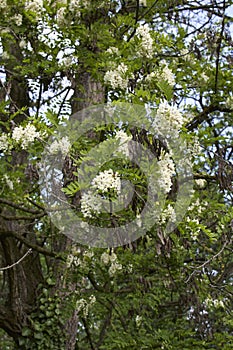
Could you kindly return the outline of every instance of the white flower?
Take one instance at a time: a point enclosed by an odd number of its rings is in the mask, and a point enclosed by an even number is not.
[[[15,127],[12,134],[12,138],[18,143],[20,143],[22,148],[24,149],[28,148],[26,147],[36,139],[34,138],[40,137],[40,132],[37,132],[35,126],[30,124],[28,124],[25,128],[21,127],[23,126]]]
[[[158,183],[161,191],[168,194],[172,186],[172,181],[171,179],[172,177],[175,173],[175,167],[174,163],[172,159],[167,152],[165,155],[162,154],[158,163],[159,167],[158,179]]]
[[[63,24],[64,26],[64,21],[66,10],[66,8],[64,7],[59,8],[57,11],[57,15],[56,13],[57,17],[57,21],[58,25],[62,25]]]
[[[19,46],[21,49],[25,49],[27,46],[27,42],[23,39],[19,42]]]
[[[113,262],[110,267],[108,271],[110,276],[112,276],[118,271],[122,270],[122,265],[116,262]]]
[[[10,56],[5,50],[3,53],[2,51],[1,57],[3,60],[7,60],[11,57]]]
[[[4,152],[6,152],[9,148],[10,147],[7,135],[6,134],[2,134],[0,137],[0,150]]]
[[[181,57],[186,61],[192,60],[192,57],[189,53],[189,51],[186,47],[184,50],[183,48],[180,52]]]
[[[182,115],[179,111],[176,106],[170,106],[168,102],[165,100],[159,104],[159,107],[157,111],[157,116],[163,118],[163,120],[167,122],[169,127],[171,131],[173,128],[178,129],[183,125],[184,121],[184,119]]]
[[[117,259],[117,255],[115,253],[111,253],[111,255],[109,255],[109,258],[110,262],[115,262]]]
[[[213,299],[209,297],[208,296],[204,302],[204,303],[207,307],[214,308],[223,308],[225,307],[223,302],[222,300],[214,299]]]
[[[49,147],[49,153],[54,154],[61,152],[63,156],[64,155],[65,155],[70,152],[71,144],[67,136],[65,136],[58,140],[59,141],[55,140]]]
[[[0,3],[0,9],[5,9],[7,6],[7,0],[1,0]]]
[[[110,259],[109,260],[110,257],[108,253],[104,252],[104,254],[103,252],[100,258],[101,262],[105,265],[107,265],[109,263]]]
[[[41,11],[43,8],[43,0],[27,0],[25,3],[25,10],[27,11],[31,11],[35,13],[39,16]]]
[[[128,79],[127,75],[128,67],[123,63],[122,63],[114,70],[110,70],[105,73],[104,80],[105,84],[110,84],[114,89],[117,88],[126,89],[128,85]]]
[[[160,220],[161,224],[165,224],[167,220],[171,221],[171,222],[175,223],[176,219],[176,214],[174,209],[169,203],[167,207],[167,208],[162,211],[164,212],[162,212]]]
[[[170,86],[174,86],[175,84],[175,77],[171,70],[168,67],[167,63],[166,62],[164,63],[165,65],[161,73],[160,80],[164,80],[167,81]]]
[[[94,213],[100,213],[101,206],[101,202],[100,202],[98,197],[97,197],[91,192],[87,192],[82,195],[81,202],[81,211],[84,217],[92,217]]]
[[[119,139],[120,144],[118,148],[118,151],[126,155],[127,156],[129,156],[129,152],[128,143],[131,139],[132,141],[132,136],[128,136],[124,131],[120,130],[121,131],[117,131],[115,137],[118,141]]]
[[[206,184],[206,180],[202,179],[196,179],[195,181],[196,185],[200,188],[204,188]]]
[[[162,71],[154,72],[152,72],[146,76],[145,81],[150,83],[151,82],[156,81],[160,82],[163,81],[167,81],[167,82],[170,86],[174,86],[175,84],[175,76],[169,68],[166,62],[163,62],[164,67],[163,67]]]
[[[142,322],[142,317],[138,315],[137,315],[135,319],[136,325],[137,327],[141,327],[140,326]]]
[[[80,0],[70,0],[69,5],[69,10],[74,12],[75,10],[76,12],[79,7],[80,5]]]
[[[144,24],[144,25],[141,24],[136,30],[136,31],[135,35],[141,39],[141,41],[140,45],[138,49],[138,54],[139,52],[140,56],[144,56],[148,58],[152,58],[154,50],[153,49],[153,40],[150,34],[150,30],[148,24]]]
[[[116,172],[114,173],[112,169],[110,169],[99,173],[92,181],[92,186],[94,189],[102,191],[104,193],[108,193],[110,189],[111,190],[115,191],[118,195],[121,191],[121,183],[119,174]]]
[[[13,17],[12,18],[12,19],[18,27],[19,26],[22,24],[22,15],[21,14],[17,14]]]
[[[105,51],[111,55],[114,55],[119,56],[119,49],[116,47],[110,47]]]
[[[5,174],[4,173],[3,178],[5,181],[10,190],[13,190],[14,186],[12,180],[11,181],[7,174]]]
[[[139,0],[139,5],[141,6],[145,6],[146,8],[147,4],[147,0]]]
[[[233,109],[233,96],[228,96],[226,102],[226,107],[231,108],[229,109]]]
[[[201,80],[205,82],[206,82],[210,79],[209,78],[204,72],[200,75]]]

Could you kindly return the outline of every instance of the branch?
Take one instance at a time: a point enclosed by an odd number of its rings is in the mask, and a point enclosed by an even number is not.
[[[28,247],[31,248],[37,252],[41,254],[65,261],[67,260],[60,254],[55,252],[53,252],[39,246],[36,244],[34,244],[21,235],[15,232],[11,231],[0,231],[0,237],[3,236],[11,236],[15,238]]]
[[[28,256],[27,255],[31,254],[32,253],[32,249],[30,248],[19,260],[12,264],[2,268],[0,268],[0,271],[8,270],[8,269],[12,268],[18,264],[24,259]]]
[[[191,131],[199,126],[198,125],[205,121],[209,119],[209,114],[216,111],[229,113],[233,111],[229,108],[221,106],[217,104],[211,104],[211,105],[204,107],[202,112],[190,122],[186,125],[186,128],[190,131]]]
[[[41,211],[36,210],[26,207],[25,207],[22,205],[15,203],[3,198],[0,198],[0,203],[2,203],[12,207],[16,209],[18,209],[25,212],[31,213],[37,215],[41,214]]]

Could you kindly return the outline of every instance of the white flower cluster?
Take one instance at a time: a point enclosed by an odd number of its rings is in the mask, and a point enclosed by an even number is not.
[[[128,73],[127,75],[128,67],[123,63],[122,63],[118,65],[118,67],[114,70],[110,70],[105,73],[104,80],[105,84],[109,84],[115,89],[117,88],[126,89],[128,85]]]
[[[89,310],[92,305],[96,302],[96,297],[93,295],[92,294],[89,298],[89,301],[86,301],[88,300],[81,298],[83,299],[78,300],[76,303],[76,308],[78,312],[83,312],[83,314],[86,318],[88,316]]]
[[[233,109],[233,96],[228,96],[226,102],[226,107],[231,108],[229,109]]]
[[[64,25],[64,21],[66,10],[66,8],[64,7],[62,7],[58,9],[56,14],[57,18],[57,24],[60,25]]]
[[[150,34],[150,29],[147,23],[143,25],[141,24],[136,30],[136,31],[135,35],[140,38],[141,41],[138,52],[139,52],[140,56],[144,56],[148,58],[152,58],[154,50],[153,49],[153,40]]]
[[[1,0],[0,3],[0,9],[5,9],[7,6],[7,0]]]
[[[142,316],[137,315],[135,319],[136,326],[137,328],[140,327],[140,326],[142,322]]]
[[[118,151],[122,153],[127,156],[129,156],[129,152],[128,143],[131,139],[132,141],[132,136],[128,136],[127,133],[122,130],[118,131],[117,130],[115,137],[118,141],[119,139],[120,144],[118,148]]]
[[[23,49],[27,48],[27,43],[25,39],[22,39],[21,41],[20,39],[19,46],[22,50]]]
[[[94,212],[96,213],[100,213],[101,205],[101,203],[99,199],[95,194],[90,191],[83,194],[81,200],[81,211],[84,217],[92,217]]]
[[[168,153],[164,154],[166,155],[162,154],[158,163],[159,166],[158,183],[161,191],[168,194],[172,186],[172,177],[175,173],[175,167],[174,163],[172,159],[169,155]]]
[[[3,177],[3,179],[8,187],[9,187],[10,190],[13,190],[14,188],[13,182],[12,181],[7,174],[4,174]]]
[[[223,308],[225,307],[223,302],[222,300],[214,299],[213,299],[209,297],[205,299],[204,303],[207,307],[212,308]]]
[[[25,10],[27,11],[31,11],[39,15],[43,7],[43,0],[27,0],[25,3]]]
[[[206,185],[206,180],[204,179],[196,179],[195,181],[196,185],[200,188],[204,188]]]
[[[147,75],[145,79],[145,81],[150,83],[151,82],[156,81],[160,82],[163,81],[167,81],[167,82],[170,86],[174,86],[175,84],[175,76],[169,68],[168,67],[166,62],[161,72],[153,72]]]
[[[67,136],[66,136],[57,141],[56,139],[49,147],[49,153],[51,154],[55,154],[61,152],[63,156],[70,152],[71,146],[71,144]]]
[[[118,271],[122,270],[122,266],[117,260],[117,255],[114,253],[109,254],[105,252],[101,255],[101,257],[100,259],[103,264],[107,265],[111,264],[108,271],[110,276],[112,276]]]
[[[192,60],[192,58],[190,54],[188,49],[186,47],[184,50],[183,48],[180,52],[181,57],[186,61],[188,61]]]
[[[110,189],[111,190],[112,190],[118,194],[120,194],[121,190],[121,183],[119,174],[116,172],[114,173],[112,169],[110,169],[99,173],[93,180],[91,184],[93,188],[104,193],[108,193]]]
[[[14,129],[12,135],[12,139],[21,144],[22,149],[26,149],[30,143],[31,143],[36,139],[34,138],[40,137],[40,132],[36,131],[35,125],[29,124],[24,128],[22,126],[16,127]]]
[[[19,26],[22,24],[22,19],[23,19],[21,14],[17,14],[13,17],[12,18],[12,19],[18,27]]]
[[[167,63],[164,61],[162,62],[164,66],[160,76],[160,80],[162,80],[167,81],[170,86],[174,86],[175,84],[175,75],[173,73],[168,67]]]
[[[165,122],[166,120],[167,127],[171,130],[176,129],[174,130],[180,129],[180,128],[183,124],[185,120],[184,118],[176,106],[170,106],[168,102],[165,100],[159,104],[159,109],[158,107],[157,114],[158,118],[162,118]],[[155,123],[156,121],[155,125],[156,127],[157,121],[156,119]]]
[[[106,51],[108,54],[113,55],[119,56],[119,49],[116,47],[109,47]]]
[[[167,208],[163,210],[163,211],[160,218],[160,222],[161,224],[165,224],[167,221],[168,220],[174,223],[176,222],[176,214],[174,209],[169,203],[167,207]]]
[[[139,0],[139,5],[141,6],[145,6],[146,8],[147,4],[147,0]]]
[[[76,267],[81,265],[81,259],[76,256],[72,254],[70,254],[67,256],[67,260],[66,262],[67,268],[70,268],[73,264]]]
[[[91,182],[91,191],[86,191],[88,192],[83,193],[81,200],[81,211],[84,217],[92,217],[94,213],[100,214],[103,203],[101,195],[109,193],[109,191],[112,191],[118,195],[121,193],[121,183],[119,174],[111,169],[99,173]],[[110,203],[106,203],[106,205],[108,204]]]
[[[0,150],[4,152],[6,152],[8,150],[10,145],[9,146],[9,142],[8,139],[7,134],[2,134],[0,137]]]

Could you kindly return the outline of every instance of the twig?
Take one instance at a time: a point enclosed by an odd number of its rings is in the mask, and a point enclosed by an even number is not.
[[[207,265],[221,254],[227,245],[227,244],[231,243],[231,239],[230,241],[225,242],[219,252],[217,253],[209,259],[202,264],[196,267],[190,267],[196,269],[193,271],[185,282],[186,283],[188,283],[194,274],[198,272],[199,269],[201,269]]]
[[[12,268],[17,265],[23,260],[30,254],[32,253],[32,249],[30,248],[20,259],[11,265],[5,266],[7,267],[0,268],[0,271],[8,270],[8,269]]]

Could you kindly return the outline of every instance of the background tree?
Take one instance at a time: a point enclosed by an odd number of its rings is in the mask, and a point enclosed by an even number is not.
[[[44,2],[40,0],[4,1],[0,3],[1,55],[0,126],[1,170],[0,227],[1,273],[0,312],[1,348],[6,349],[157,349],[230,349],[232,345],[232,281],[233,271],[232,248],[232,173],[232,113],[233,107],[232,84],[232,44],[230,8],[232,1],[103,1],[65,0]],[[68,116],[88,106],[111,101],[147,105],[154,111],[164,112],[173,124],[178,114],[177,125],[193,148],[193,169],[195,185],[192,201],[184,219],[168,237],[165,233],[166,221],[172,218],[176,194],[175,177],[167,195],[167,199],[160,219],[144,237],[131,245],[112,249],[88,248],[72,242],[52,224],[40,195],[38,177],[41,155],[49,137]],[[73,205],[83,214],[78,189],[74,186],[80,153],[84,155],[99,142],[118,135],[116,130],[107,127],[102,130],[94,130],[71,148],[61,143],[61,151],[70,151],[64,169],[64,190]],[[135,183],[142,198],[146,198],[146,182],[142,174],[129,164],[118,161],[106,165],[133,181],[139,177]],[[147,145],[158,159],[166,149],[143,130],[129,130],[125,124],[123,130],[126,136]],[[121,213],[123,220],[134,217],[144,204],[136,197],[129,212]],[[91,216],[87,219],[99,223],[99,216]]]

